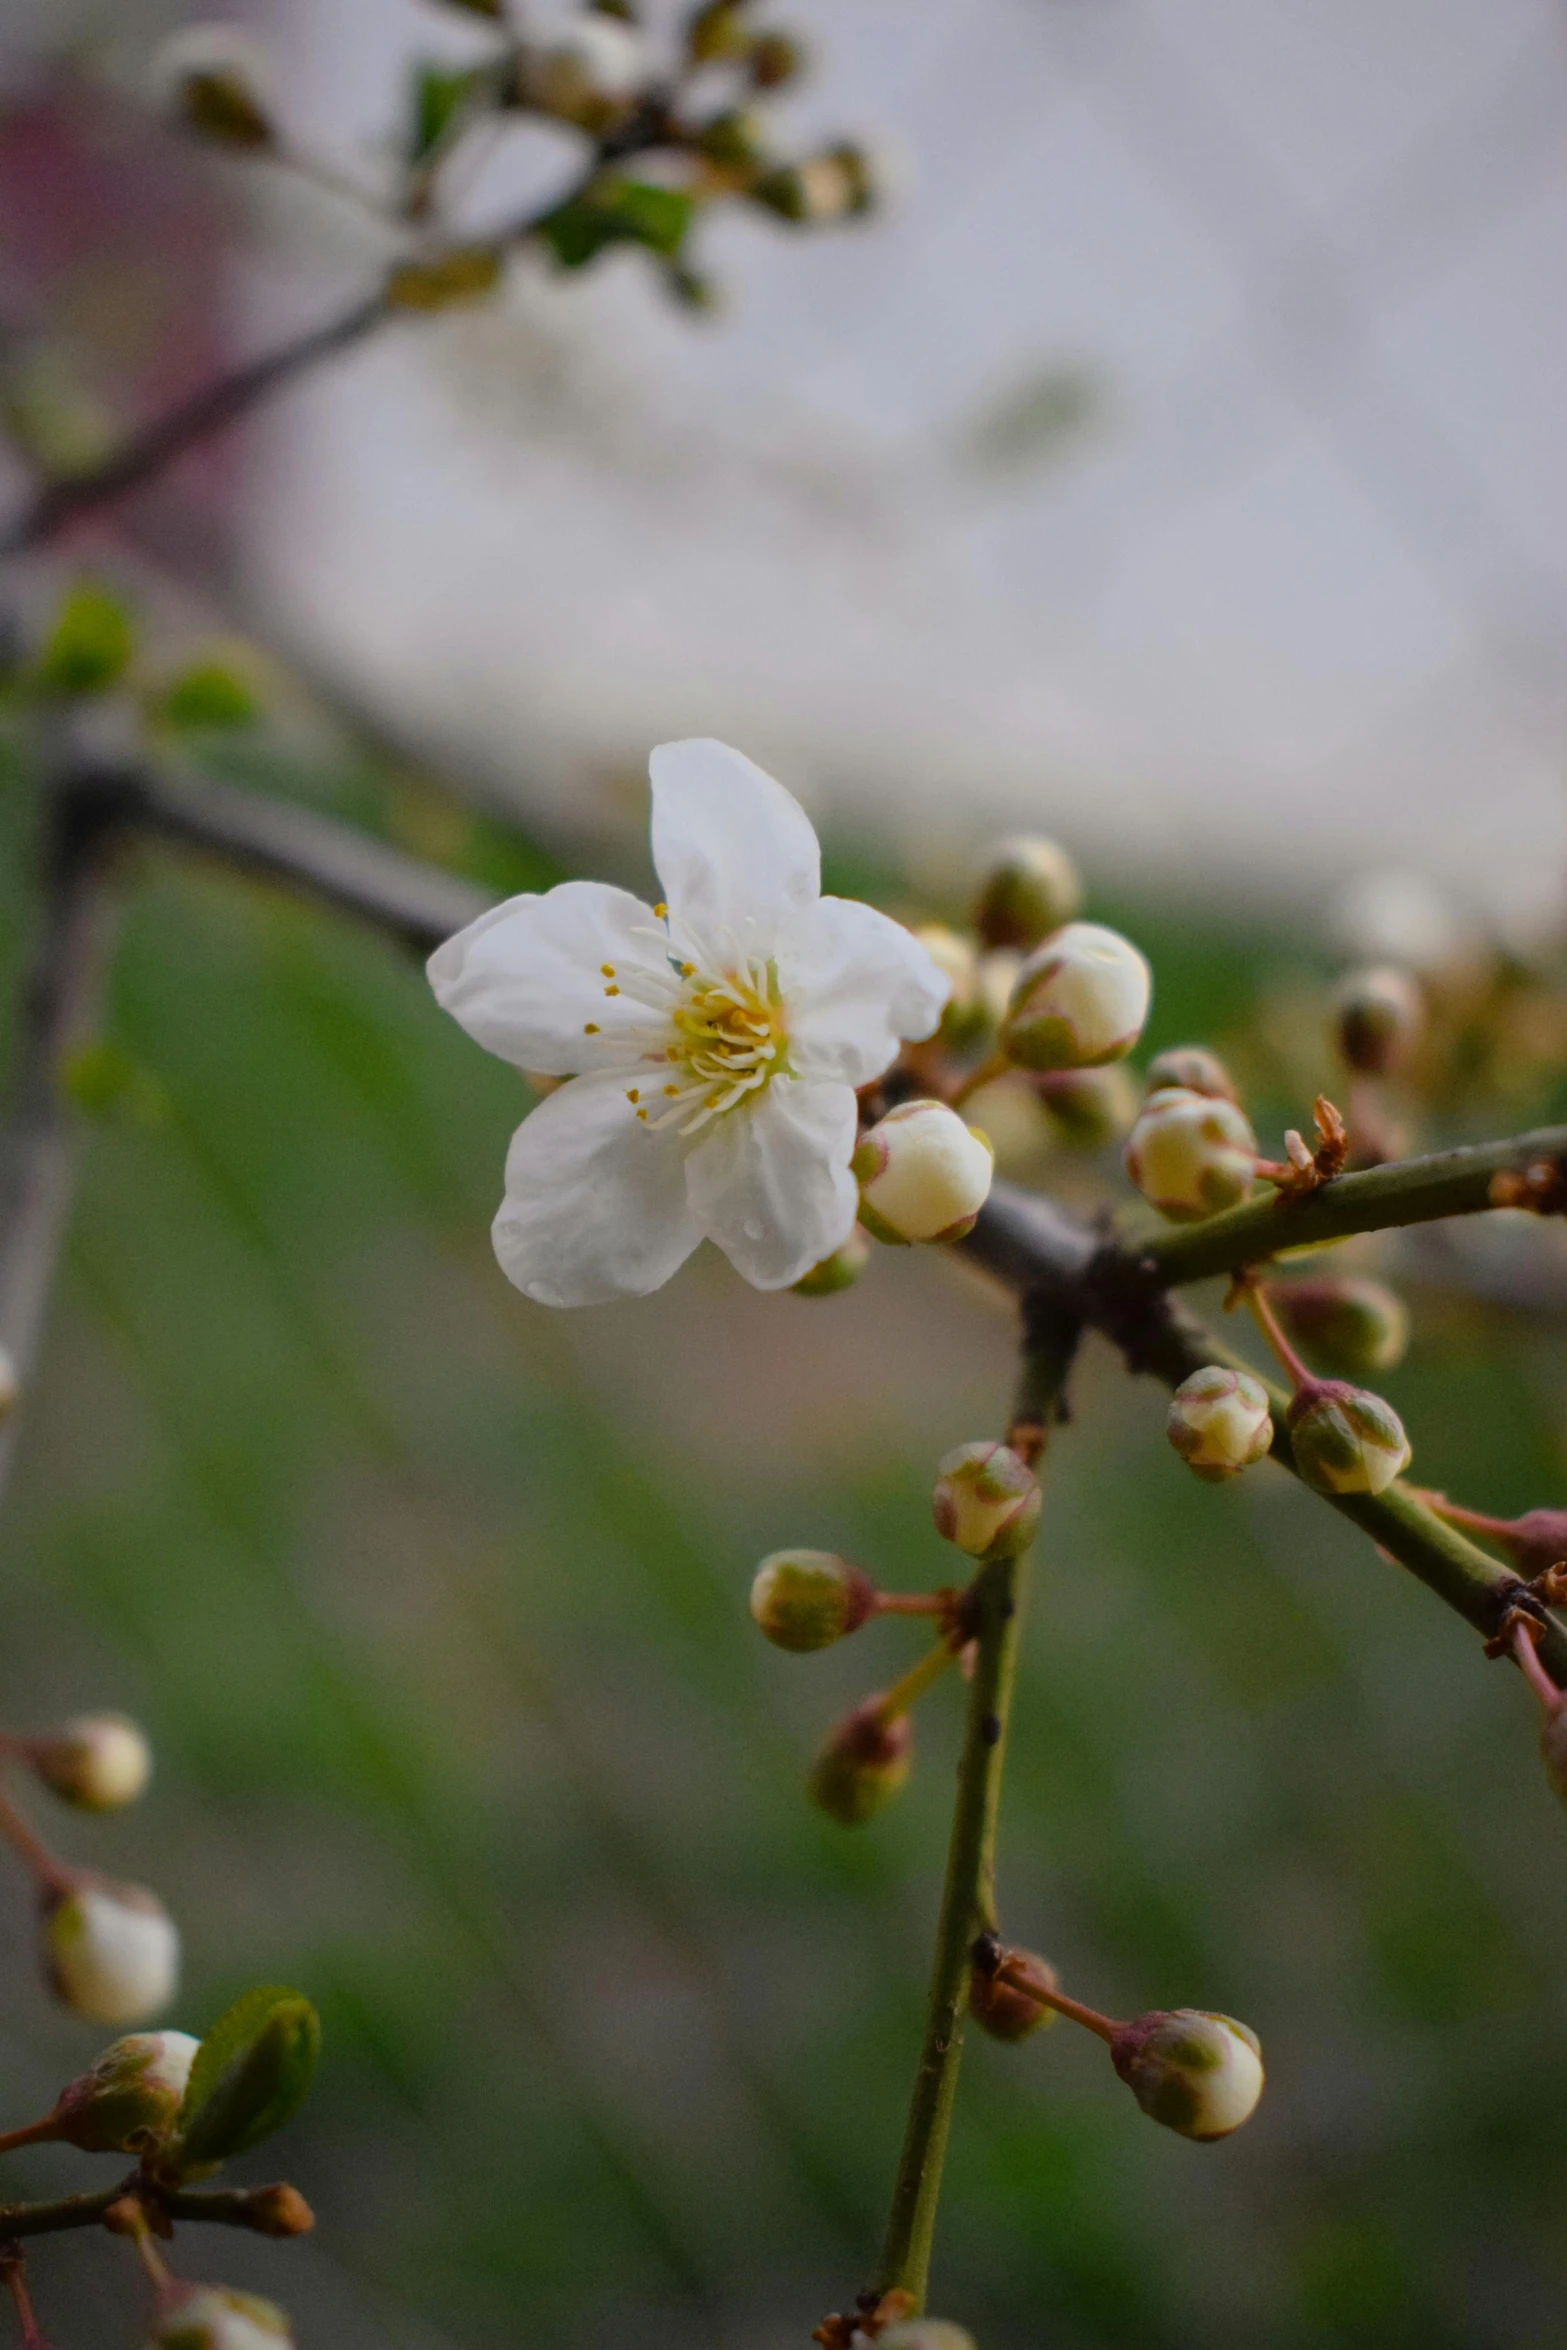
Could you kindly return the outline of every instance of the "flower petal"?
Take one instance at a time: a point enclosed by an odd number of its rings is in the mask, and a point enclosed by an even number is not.
[[[436,950],[426,968],[439,1003],[486,1049],[526,1070],[558,1076],[628,1064],[645,1051],[661,1049],[669,1025],[662,1006],[674,997],[676,983],[652,933],[658,929],[652,910],[627,892],[599,883],[572,881],[539,895],[520,895],[492,909]]]
[[[780,981],[789,1007],[790,1059],[802,1077],[837,1079],[857,1088],[880,1074],[895,1059],[900,1040],[923,1038],[935,1032],[951,985],[925,947],[904,927],[861,902],[827,897],[792,921],[778,951]]]
[[[642,1124],[627,1099],[623,1074],[600,1073],[575,1079],[546,1098],[517,1130],[508,1153],[505,1198],[492,1228],[496,1254],[509,1279],[529,1297],[552,1306],[578,1305],[647,1294],[667,1281],[700,1241],[701,1229],[687,1202],[684,1156],[677,1134]]]
[[[703,1232],[716,1242],[747,1281],[764,1291],[787,1287],[845,1242],[855,1222],[859,1191],[848,1167],[856,1130],[856,1105],[851,1087],[837,1083],[805,1083],[779,1076],[753,1106],[739,1106],[720,1116],[692,1149],[686,1167],[690,1206]]]
[[[771,953],[776,925],[791,912],[815,903],[820,890],[820,853],[815,833],[803,810],[784,788],[738,751],[709,738],[660,745],[651,753],[653,859],[673,914],[721,948],[729,932],[745,951]]]

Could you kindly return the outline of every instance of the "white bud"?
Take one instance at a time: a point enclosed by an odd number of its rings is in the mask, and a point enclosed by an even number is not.
[[[1152,992],[1151,968],[1138,949],[1116,931],[1092,923],[1072,922],[1042,942],[1023,963],[1014,986],[1002,1032],[1002,1046],[1016,1063],[1037,1070],[1086,1067],[1119,1060],[1135,1045],[1146,1020]]]
[[[168,2031],[131,2035],[116,2041],[87,2073],[69,2085],[56,2104],[57,2136],[85,2151],[135,2151],[170,2132],[182,2103],[199,2042],[188,2033]]]
[[[1041,1495],[1037,1480],[1025,1461],[1007,1445],[991,1440],[958,1446],[941,1459],[932,1503],[933,1519],[939,1534],[976,1559],[1018,1556],[1032,1539],[1040,1515]]]
[[[1207,2142],[1227,2136],[1251,2117],[1262,2093],[1264,2077],[1258,2040],[1249,2028],[1224,2015],[1186,2009],[1148,2013],[1119,2028],[1110,2049],[1115,2067],[1149,2117],[1189,2138]]]
[[[1287,1417],[1295,1463],[1303,1479],[1319,1491],[1337,1494],[1381,1494],[1410,1463],[1412,1450],[1399,1417],[1382,1397],[1339,1381],[1307,1381],[1295,1392]]]
[[[175,2285],[162,2305],[149,2338],[149,2350],[277,2350],[278,2344],[292,2342],[290,2324],[283,2312],[268,2300],[231,2289],[202,2285]]]
[[[1200,1219],[1246,1200],[1253,1186],[1257,1153],[1256,1139],[1244,1112],[1234,1102],[1171,1086],[1155,1092],[1145,1102],[1126,1145],[1124,1164],[1133,1183],[1165,1217],[1179,1222]]]
[[[1273,1424],[1269,1399],[1262,1383],[1249,1373],[1209,1365],[1191,1374],[1175,1391],[1166,1423],[1169,1441],[1198,1477],[1207,1482],[1225,1481],[1266,1455],[1272,1442]]]
[[[126,1716],[110,1715],[77,1717],[27,1743],[27,1758],[36,1775],[60,1798],[80,1808],[96,1811],[115,1810],[137,1799],[148,1784],[153,1760],[144,1732]]]
[[[922,1099],[899,1105],[871,1129],[855,1152],[850,1165],[861,1187],[861,1220],[877,1239],[898,1244],[955,1240],[971,1229],[991,1187],[995,1157],[987,1137],[942,1103]]]
[[[544,110],[590,127],[601,118],[603,110],[623,108],[635,94],[647,68],[643,40],[633,27],[598,13],[577,16],[523,58],[522,81],[527,99]]]
[[[156,1896],[136,1886],[91,1882],[51,1900],[44,1917],[43,1956],[51,1985],[63,2003],[90,2020],[110,2025],[136,2023],[168,2005],[177,1987],[181,1954],[177,1929]]]

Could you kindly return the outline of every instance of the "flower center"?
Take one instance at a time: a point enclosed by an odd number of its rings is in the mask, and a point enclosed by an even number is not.
[[[670,1014],[675,1040],[665,1050],[670,1075],[655,1093],[640,1089],[630,1092],[640,1118],[652,1126],[671,1121],[686,1135],[764,1090],[773,1076],[788,1072],[786,1014],[775,963],[753,956],[727,971],[714,971],[688,961],[674,965],[684,987]]]

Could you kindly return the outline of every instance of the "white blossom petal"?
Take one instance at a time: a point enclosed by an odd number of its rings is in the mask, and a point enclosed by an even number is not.
[[[815,903],[820,891],[820,855],[816,835],[802,808],[784,788],[742,754],[715,740],[697,739],[658,746],[651,754],[653,860],[673,914],[721,950],[730,937],[744,950],[771,954],[778,924],[791,913]]]
[[[765,1291],[787,1287],[846,1241],[855,1221],[859,1190],[848,1168],[857,1124],[853,1090],[843,1083],[799,1081],[779,1076],[745,1112],[731,1112],[717,1119],[691,1150],[686,1170],[690,1207],[703,1232],[715,1241],[746,1280]]]
[[[657,942],[653,911],[629,893],[604,884],[572,880],[540,895],[521,895],[493,908],[437,949],[426,968],[438,1002],[486,1049],[526,1070],[557,1076],[626,1065],[664,1041],[676,983]]]
[[[780,976],[790,1008],[790,1054],[792,1065],[803,1078],[836,1078],[857,1088],[877,1076],[895,1060],[900,1040],[926,1038],[937,1028],[951,985],[926,948],[904,927],[861,902],[826,897],[792,920],[779,951]]]
[[[702,1231],[687,1201],[684,1149],[675,1130],[643,1124],[628,1100],[623,1072],[578,1077],[546,1098],[517,1129],[507,1157],[505,1198],[492,1228],[496,1254],[509,1279],[528,1296],[550,1306],[580,1305],[651,1293],[669,1279],[698,1244]]]

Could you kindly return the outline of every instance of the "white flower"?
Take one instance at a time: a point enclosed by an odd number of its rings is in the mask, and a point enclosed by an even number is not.
[[[140,1887],[93,1882],[63,1895],[48,1910],[44,1930],[44,1961],[53,1986],[61,2001],[89,2020],[111,2025],[138,2022],[168,2005],[177,1987],[180,1955],[178,1931],[157,1898]]]
[[[785,1289],[845,1242],[857,1217],[855,1091],[889,1066],[902,1039],[929,1036],[940,1019],[949,983],[910,932],[863,904],[820,895],[818,841],[803,811],[784,789],[735,750],[712,740],[663,745],[652,753],[652,850],[668,903],[652,909],[612,886],[577,881],[500,905],[436,951],[428,970],[437,999],[481,1044],[526,1071],[571,1078],[541,1102],[513,1138],[493,1241],[504,1271],[527,1296],[560,1307],[648,1293],[668,1280],[704,1237],[712,1238],[746,1279],[761,1289]]]

